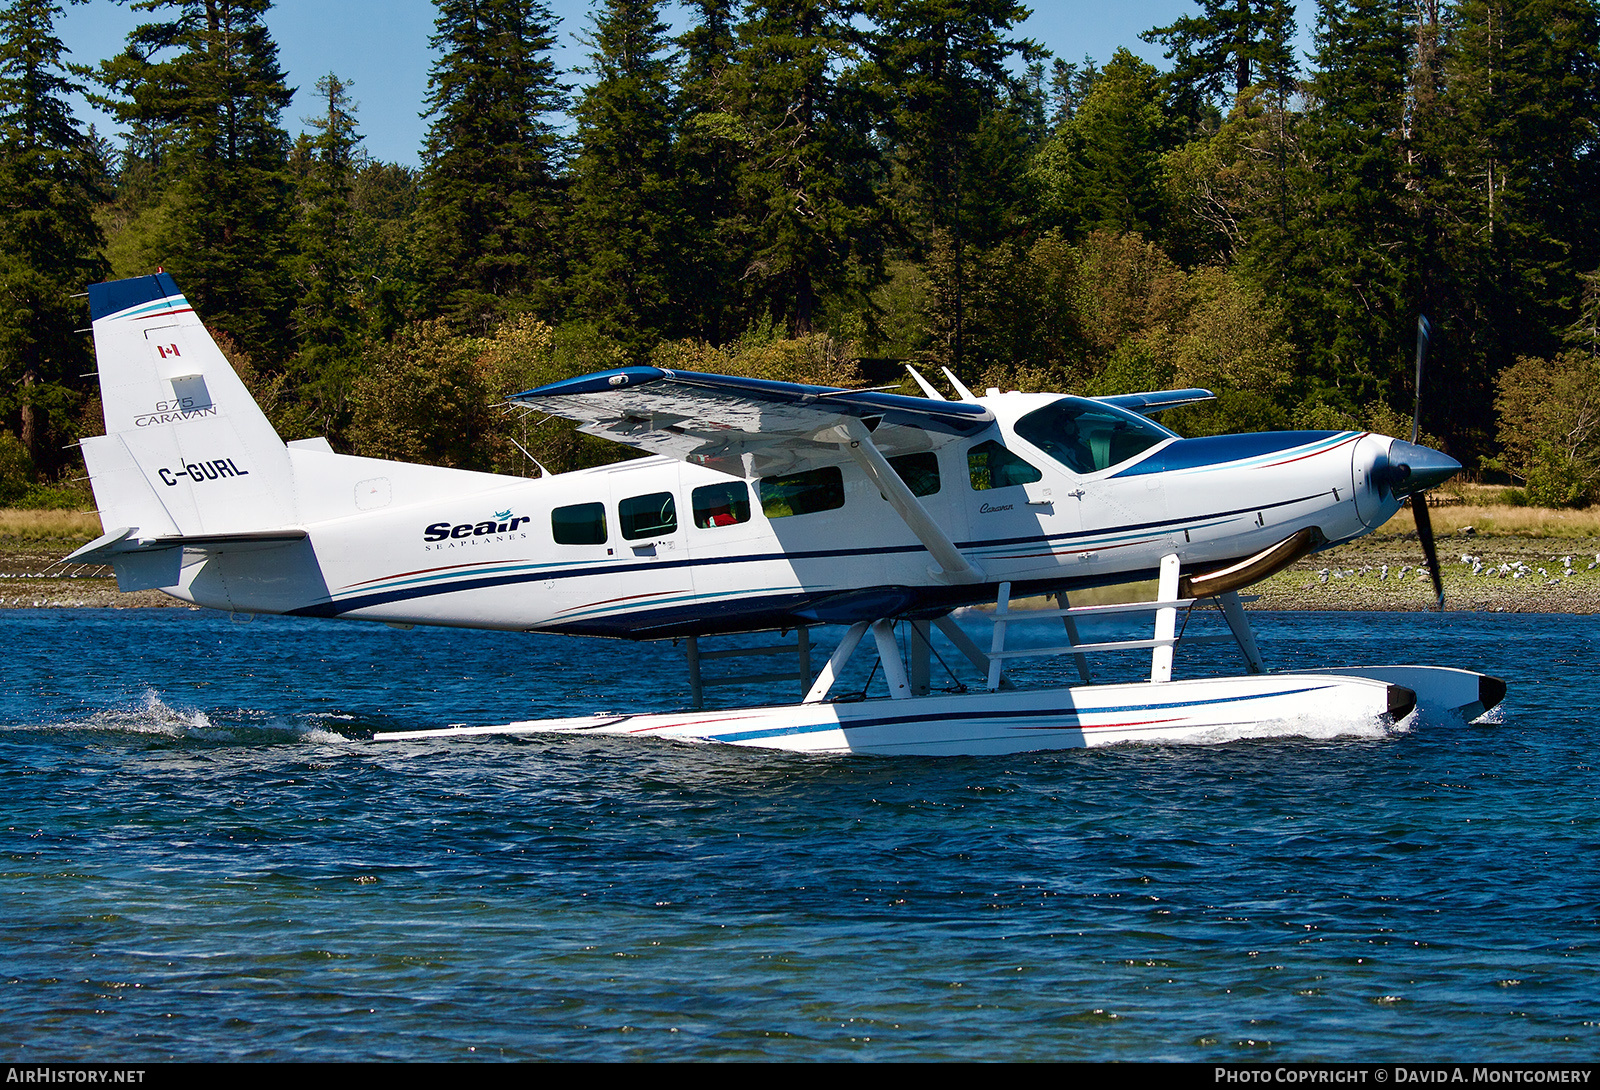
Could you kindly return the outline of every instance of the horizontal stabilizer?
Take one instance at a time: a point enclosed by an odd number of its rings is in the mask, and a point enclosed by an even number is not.
[[[1146,415],[1157,412],[1214,399],[1215,395],[1210,391],[1198,387],[1178,390],[1156,391],[1097,397],[1092,399]]]
[[[70,554],[63,562],[78,564],[105,564],[120,556],[172,549],[185,549],[215,552],[238,552],[274,548],[304,540],[307,536],[306,530],[295,528],[242,532],[227,534],[167,535],[138,539],[136,528],[120,527],[109,532]]]

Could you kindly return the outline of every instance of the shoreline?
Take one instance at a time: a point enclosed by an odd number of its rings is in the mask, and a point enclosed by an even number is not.
[[[1438,535],[1437,546],[1445,585],[1447,611],[1600,614],[1600,536],[1555,537],[1452,532]],[[1368,537],[1304,559],[1285,571],[1242,592],[1257,599],[1247,607],[1254,610],[1419,612],[1437,608],[1426,572],[1416,570],[1422,555],[1414,533]],[[84,542],[73,540],[0,538],[0,608],[200,608],[153,590],[121,593],[109,568],[66,568],[59,560]],[[1133,600],[1125,587],[1072,595],[1075,604]],[[1138,587],[1144,595],[1153,594],[1153,585]]]
[[[1589,536],[1557,537],[1453,532],[1440,534],[1435,539],[1448,611],[1600,614],[1600,538]],[[1438,610],[1437,603],[1427,569],[1417,569],[1423,558],[1415,532],[1364,538],[1302,560],[1289,569],[1243,592],[1260,596],[1253,608],[1271,610],[1369,611],[1413,612]]]

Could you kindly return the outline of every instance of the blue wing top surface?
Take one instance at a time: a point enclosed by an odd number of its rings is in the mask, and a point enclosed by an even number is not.
[[[1091,399],[1107,403],[1145,415],[1169,409],[1214,399],[1215,395],[1210,391],[1198,388],[1176,390],[1156,391],[1096,397]]]

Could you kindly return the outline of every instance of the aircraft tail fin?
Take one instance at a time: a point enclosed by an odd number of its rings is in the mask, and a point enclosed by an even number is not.
[[[183,538],[289,527],[296,522],[293,476],[287,449],[168,273],[92,285],[89,292],[106,434],[81,443],[104,528],[128,528],[133,539]]]

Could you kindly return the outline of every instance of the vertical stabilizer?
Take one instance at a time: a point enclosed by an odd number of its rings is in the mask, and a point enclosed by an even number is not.
[[[104,527],[133,527],[137,537],[216,534],[289,526],[296,521],[290,463],[286,447],[167,273],[94,285],[88,291],[107,434],[81,443]]]

